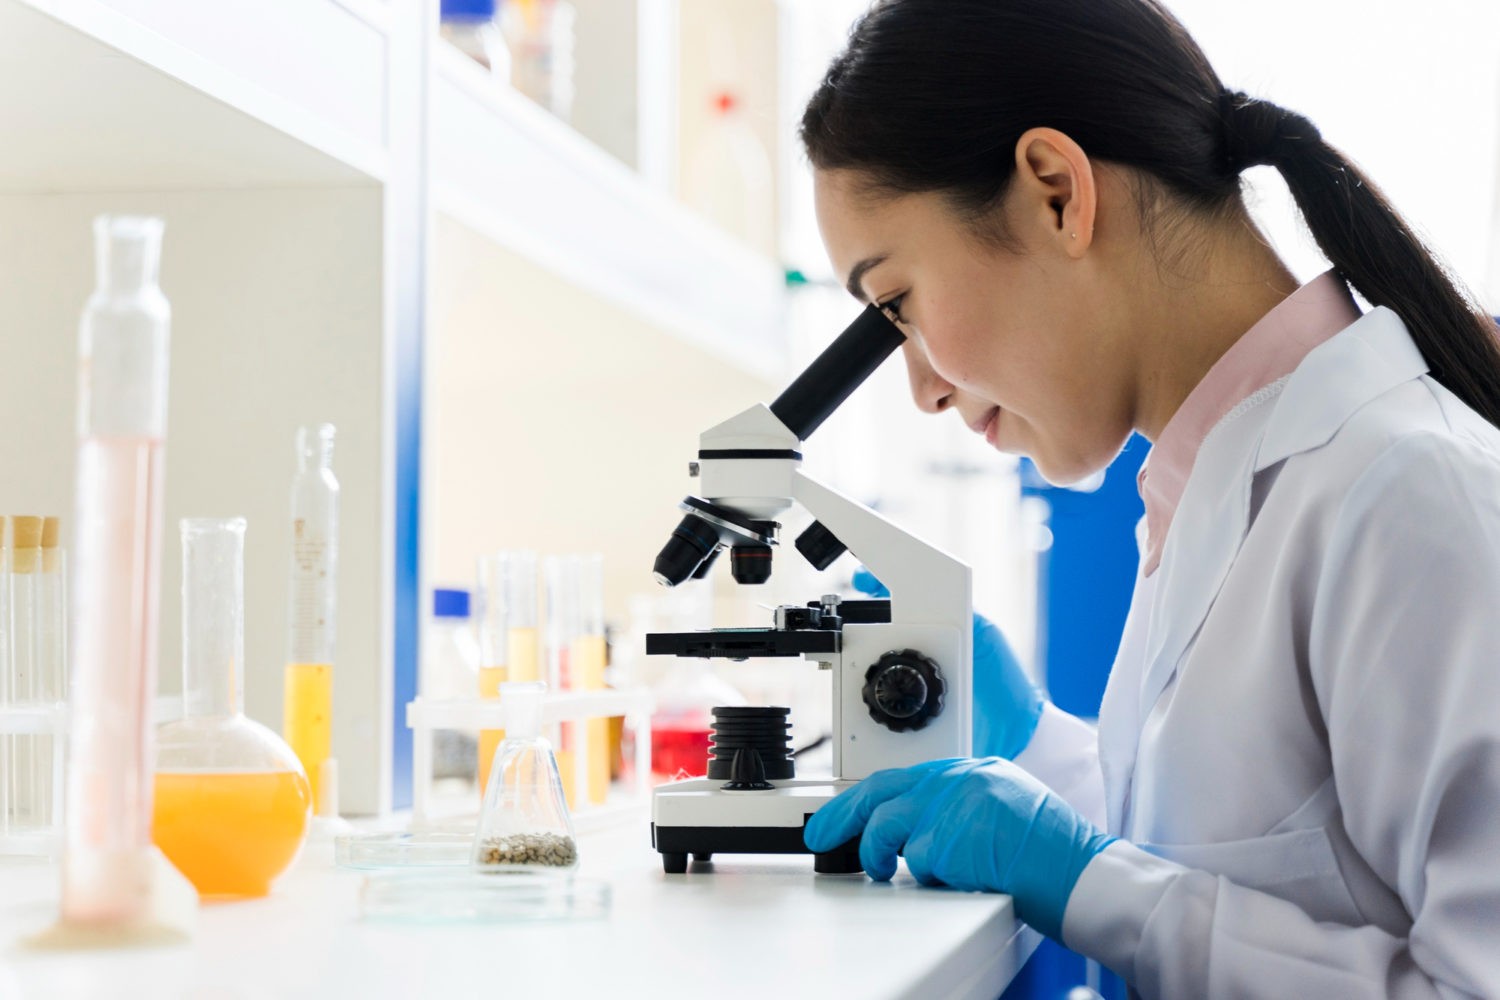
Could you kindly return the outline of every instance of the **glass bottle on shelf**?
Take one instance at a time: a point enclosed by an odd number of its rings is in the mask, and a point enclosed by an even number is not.
[[[473,697],[476,692],[480,655],[470,614],[470,594],[467,590],[438,588],[433,591],[432,617],[425,637],[419,675],[419,694],[425,700],[446,701]],[[440,730],[435,734],[433,752],[433,782],[456,785],[469,794],[473,793],[477,780],[477,735],[476,731]]]
[[[261,897],[269,891],[271,881],[293,862],[307,834],[311,799],[309,783],[295,752],[272,731],[243,714],[244,595],[243,578],[244,518],[226,519],[184,519],[181,524],[183,571],[183,718],[159,729],[153,829],[154,841],[205,897]]]
[[[487,69],[500,81],[509,81],[512,73],[512,60],[497,19],[498,0],[441,0],[440,33],[446,41]]]
[[[743,114],[740,97],[731,91],[724,90],[712,95],[712,116],[687,156],[682,191],[685,202],[714,224],[767,257],[776,257],[773,173],[769,152]]]
[[[497,750],[494,767],[485,790],[474,846],[473,865],[481,872],[571,872],[579,864],[576,840],[552,746],[541,734],[543,698],[547,686],[539,682],[504,684],[501,691],[506,737]]]
[[[508,0],[502,12],[501,23],[512,57],[512,81],[516,89],[563,121],[570,121],[574,96],[574,48],[576,9],[566,0]]]
[[[297,470],[291,490],[288,663],[285,669],[282,736],[297,755],[310,782],[316,815],[330,818],[337,815],[336,776],[324,780],[324,770],[331,766],[332,679],[336,634],[339,504],[340,486],[331,468],[336,429],[328,423],[300,428],[296,435]]]

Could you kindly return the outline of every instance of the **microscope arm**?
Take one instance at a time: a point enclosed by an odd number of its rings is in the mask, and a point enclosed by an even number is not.
[[[893,524],[881,515],[816,480],[797,468],[792,471],[792,497],[852,551],[891,591],[893,623],[953,625],[966,629],[971,599],[970,569],[963,562]]]

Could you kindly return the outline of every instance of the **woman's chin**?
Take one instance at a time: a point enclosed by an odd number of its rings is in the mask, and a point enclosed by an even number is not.
[[[1016,451],[1011,453],[1022,455],[1030,459],[1043,479],[1050,485],[1060,488],[1071,488],[1083,486],[1096,477],[1107,467],[1108,463],[1100,464],[1091,462],[1081,461],[1076,458],[1060,459],[1056,456],[1029,452]],[[1007,451],[1002,445],[996,444],[998,450]]]

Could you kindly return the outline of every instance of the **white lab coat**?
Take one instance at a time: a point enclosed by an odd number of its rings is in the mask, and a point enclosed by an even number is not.
[[[1402,321],[1379,307],[1309,353],[1294,373],[1244,401],[1207,436],[1196,459],[1155,574],[1139,580],[1096,732],[1050,706],[1022,764],[1123,838],[1088,863],[1070,898],[1062,930],[1065,943],[1115,969],[1147,997],[1500,997],[1500,433],[1433,380]]]

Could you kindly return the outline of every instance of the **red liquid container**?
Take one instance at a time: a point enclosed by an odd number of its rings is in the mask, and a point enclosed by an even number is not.
[[[689,777],[700,777],[706,775],[711,731],[705,726],[682,726],[653,722],[651,735],[652,747],[651,759],[653,775],[660,780],[669,781]]]

